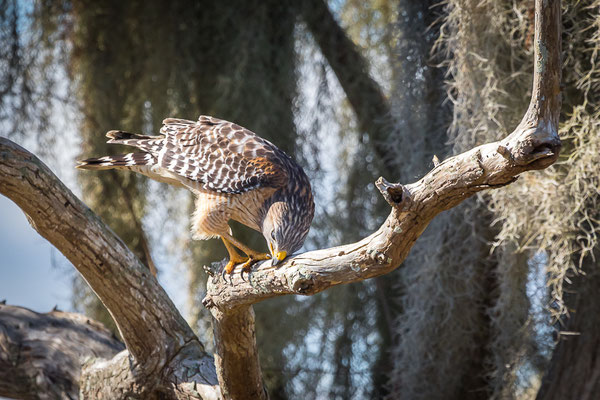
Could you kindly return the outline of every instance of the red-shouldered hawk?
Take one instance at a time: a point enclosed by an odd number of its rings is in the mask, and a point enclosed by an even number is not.
[[[272,258],[274,265],[301,247],[309,230],[314,213],[314,203],[309,180],[301,167],[285,153],[267,140],[236,124],[208,116],[200,116],[198,121],[169,118],[164,121],[159,136],[147,136],[118,131],[107,132],[108,142],[138,147],[139,152],[82,160],[77,167],[83,169],[129,169],[159,181],[188,188],[196,195],[196,209],[193,215],[192,230],[194,239],[205,239],[221,237],[231,258],[225,268],[226,273],[231,273],[235,265],[244,262],[243,269],[248,268],[254,261]],[[262,233],[267,241],[271,255],[254,251],[233,237],[228,222],[231,218]],[[235,248],[245,253],[248,257],[242,257]]]

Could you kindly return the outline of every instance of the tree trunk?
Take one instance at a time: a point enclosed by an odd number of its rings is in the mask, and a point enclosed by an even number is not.
[[[261,370],[256,345],[255,318],[252,306],[242,306],[229,313],[214,312],[213,328],[215,339],[216,354],[215,361],[217,370],[221,372],[220,380],[231,383],[223,386],[223,393],[226,398],[240,400],[267,399],[268,395],[263,386]]]
[[[600,323],[600,302],[594,300],[600,292],[600,272],[598,268],[598,262],[588,257],[585,261],[583,267],[584,275],[579,275],[573,278],[573,282],[569,290],[570,294],[565,294],[565,300],[570,310],[570,315],[563,330],[559,331],[559,342],[553,353],[549,369],[544,377],[537,398],[539,400],[592,400],[597,399],[600,392],[600,331],[598,327]],[[600,253],[596,250],[596,260]]]
[[[387,168],[389,173],[394,171],[396,154],[386,146],[386,142],[390,135],[398,134],[387,99],[377,82],[370,76],[367,62],[350,39],[336,21],[324,0],[309,0],[300,3],[301,14],[309,29],[339,81],[356,115],[360,130],[368,133],[375,152]]]

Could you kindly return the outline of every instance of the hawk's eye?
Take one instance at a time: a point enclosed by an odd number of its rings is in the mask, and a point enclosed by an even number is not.
[[[272,230],[270,235],[273,240],[275,240],[275,232],[276,231]]]

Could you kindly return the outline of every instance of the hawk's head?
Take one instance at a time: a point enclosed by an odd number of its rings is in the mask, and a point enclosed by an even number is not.
[[[263,222],[262,232],[268,244],[272,257],[272,264],[276,265],[285,258],[299,249],[303,244],[310,227],[310,223],[313,215],[309,210],[300,210],[295,208],[293,203],[278,201],[271,205]]]

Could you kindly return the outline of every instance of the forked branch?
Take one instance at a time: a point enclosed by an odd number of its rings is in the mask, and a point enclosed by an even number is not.
[[[268,298],[288,294],[312,295],[333,286],[367,279],[387,273],[398,267],[406,257],[413,243],[434,217],[441,212],[455,206],[479,191],[504,186],[516,180],[520,174],[526,171],[546,168],[557,160],[561,145],[558,133],[558,119],[560,111],[560,4],[558,0],[548,1],[536,0],[535,56],[536,60],[532,96],[529,108],[518,127],[507,137],[497,142],[482,145],[462,154],[450,158],[439,164],[418,182],[408,185],[392,184],[381,178],[375,184],[393,209],[385,223],[372,235],[356,243],[296,255],[274,268],[268,260],[254,268],[250,275],[235,273],[225,281],[218,274],[209,282],[207,295],[204,302],[207,307],[225,310],[255,303]]]
[[[388,273],[399,267],[408,254],[412,246],[433,218],[441,212],[455,206],[479,191],[505,186],[515,181],[522,172],[547,168],[558,159],[561,143],[558,134],[558,120],[560,112],[561,38],[560,0],[535,0],[535,67],[532,94],[529,107],[518,127],[507,137],[497,142],[485,144],[440,163],[418,182],[408,185],[392,184],[381,178],[377,181],[377,187],[391,207],[390,215],[377,231],[359,242],[333,248],[308,252],[291,257],[275,268],[268,260],[253,268],[250,274],[235,272],[225,280],[213,270],[213,279],[209,281],[206,296],[203,302],[213,313],[215,327],[221,334],[221,344],[217,346],[217,358],[225,367],[229,358],[243,361],[249,365],[255,365],[255,337],[247,337],[247,344],[241,345],[238,337],[219,327],[229,324],[230,315],[240,320],[240,313],[250,313],[250,305],[272,297],[289,294],[312,295],[336,285],[359,281]],[[225,395],[234,398],[245,398],[241,389],[236,383],[223,378],[229,373],[218,370],[220,383]],[[232,351],[232,342],[236,340],[236,350]],[[260,379],[260,370],[252,374]]]
[[[37,157],[5,138],[0,138],[0,193],[11,199],[24,211],[32,226],[71,261],[113,316],[129,352],[112,363],[99,363],[82,371],[82,378],[91,397],[119,398],[123,388],[133,388],[129,395],[150,398],[153,393],[171,393],[171,398],[216,398],[220,396],[212,357],[205,353],[203,347],[156,279],[115,234],[56,177]]]

